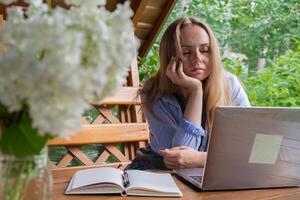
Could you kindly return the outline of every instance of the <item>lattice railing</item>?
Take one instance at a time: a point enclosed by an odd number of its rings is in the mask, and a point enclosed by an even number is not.
[[[96,114],[92,120],[83,117],[81,120],[84,128],[71,138],[71,140],[66,140],[62,138],[57,138],[49,142],[49,146],[63,146],[64,148],[63,156],[57,161],[51,160],[50,163],[53,168],[58,168],[67,167],[73,164],[87,166],[101,166],[127,164],[135,157],[135,153],[137,149],[146,145],[148,141],[149,132],[147,123],[145,123],[140,107],[141,100],[138,96],[139,85],[137,64],[136,59],[131,66],[126,87],[122,87],[114,96],[106,98],[103,102],[90,102],[93,107]],[[96,151],[98,154],[92,158],[88,153],[82,150],[83,145],[93,144],[96,145]],[[77,163],[73,161],[77,159]]]

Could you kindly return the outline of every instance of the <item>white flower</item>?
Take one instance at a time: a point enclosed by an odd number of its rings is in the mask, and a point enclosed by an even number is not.
[[[0,56],[0,103],[7,107],[10,111],[19,111],[24,105],[28,106],[34,127],[38,128],[40,134],[46,133],[67,136],[67,131],[71,130],[76,131],[79,127],[79,120],[83,112],[89,106],[87,101],[95,98],[95,93],[99,100],[109,94],[123,83],[132,60],[136,54],[138,44],[133,34],[133,26],[130,18],[132,14],[128,3],[120,6],[112,13],[102,8],[97,8],[96,4],[80,7],[74,7],[69,10],[65,10],[56,7],[49,15],[48,9],[45,4],[36,1],[31,3],[26,14],[28,18],[23,19],[23,12],[18,8],[8,8],[8,20],[4,28],[0,30],[0,42],[9,46],[8,51]],[[75,2],[84,2],[79,0]]]
[[[88,6],[93,6],[104,5],[106,4],[106,0],[65,0],[65,3],[70,5],[83,6],[87,5]]]
[[[16,0],[0,0],[0,3],[5,4],[10,4],[14,2],[16,2]]]
[[[27,3],[37,4],[35,5],[40,4],[42,3],[42,0],[23,0]],[[5,4],[9,4],[19,1],[17,0],[0,0],[0,3]]]

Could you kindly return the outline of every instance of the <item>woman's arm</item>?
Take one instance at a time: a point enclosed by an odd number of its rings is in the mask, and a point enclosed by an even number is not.
[[[175,84],[181,88],[184,94],[187,98],[187,104],[184,112],[184,116],[189,122],[193,123],[196,127],[201,127],[202,108],[203,100],[203,90],[202,83],[201,81],[191,77],[187,76],[183,71],[183,65],[181,61],[182,60],[177,60],[176,58],[172,58],[167,69],[166,74],[171,81]]]
[[[178,146],[180,147],[176,147],[169,149],[161,150],[160,153],[164,158],[164,162],[167,167],[171,169],[178,168],[190,168],[203,167],[205,164],[207,156],[207,152],[200,152],[192,148],[184,146]]]
[[[201,127],[197,127],[187,120],[183,115],[180,106],[177,101],[175,97],[171,96],[164,96],[156,100],[151,107],[151,112],[148,110],[144,110],[145,115],[150,129],[150,144],[152,149],[156,152],[162,149],[168,149],[177,146],[188,146],[193,148],[198,149],[201,143],[202,136],[205,136],[205,131]]]
[[[202,85],[198,87],[189,92],[189,93],[187,97],[187,103],[185,108],[184,115],[185,118],[196,126],[201,127],[202,108],[203,100],[203,94]]]

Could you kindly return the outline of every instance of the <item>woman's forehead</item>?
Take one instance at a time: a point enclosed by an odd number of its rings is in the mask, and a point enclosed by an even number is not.
[[[185,25],[181,30],[180,38],[181,44],[182,47],[186,46],[186,47],[190,46],[209,45],[209,36],[204,28],[203,28],[198,25]]]

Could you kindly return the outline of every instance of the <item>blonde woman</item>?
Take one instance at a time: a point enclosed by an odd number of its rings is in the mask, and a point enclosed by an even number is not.
[[[150,146],[153,151],[160,154],[163,158],[165,166],[169,168],[178,168],[201,167],[205,164],[208,139],[208,133],[211,128],[215,108],[218,106],[230,105],[239,106],[251,106],[245,92],[235,76],[225,71],[222,66],[218,44],[216,39],[212,31],[208,25],[196,18],[192,17],[186,17],[175,20],[166,30],[161,40],[159,52],[160,64],[160,68],[157,74],[147,80],[141,90],[144,111],[150,127]]]

